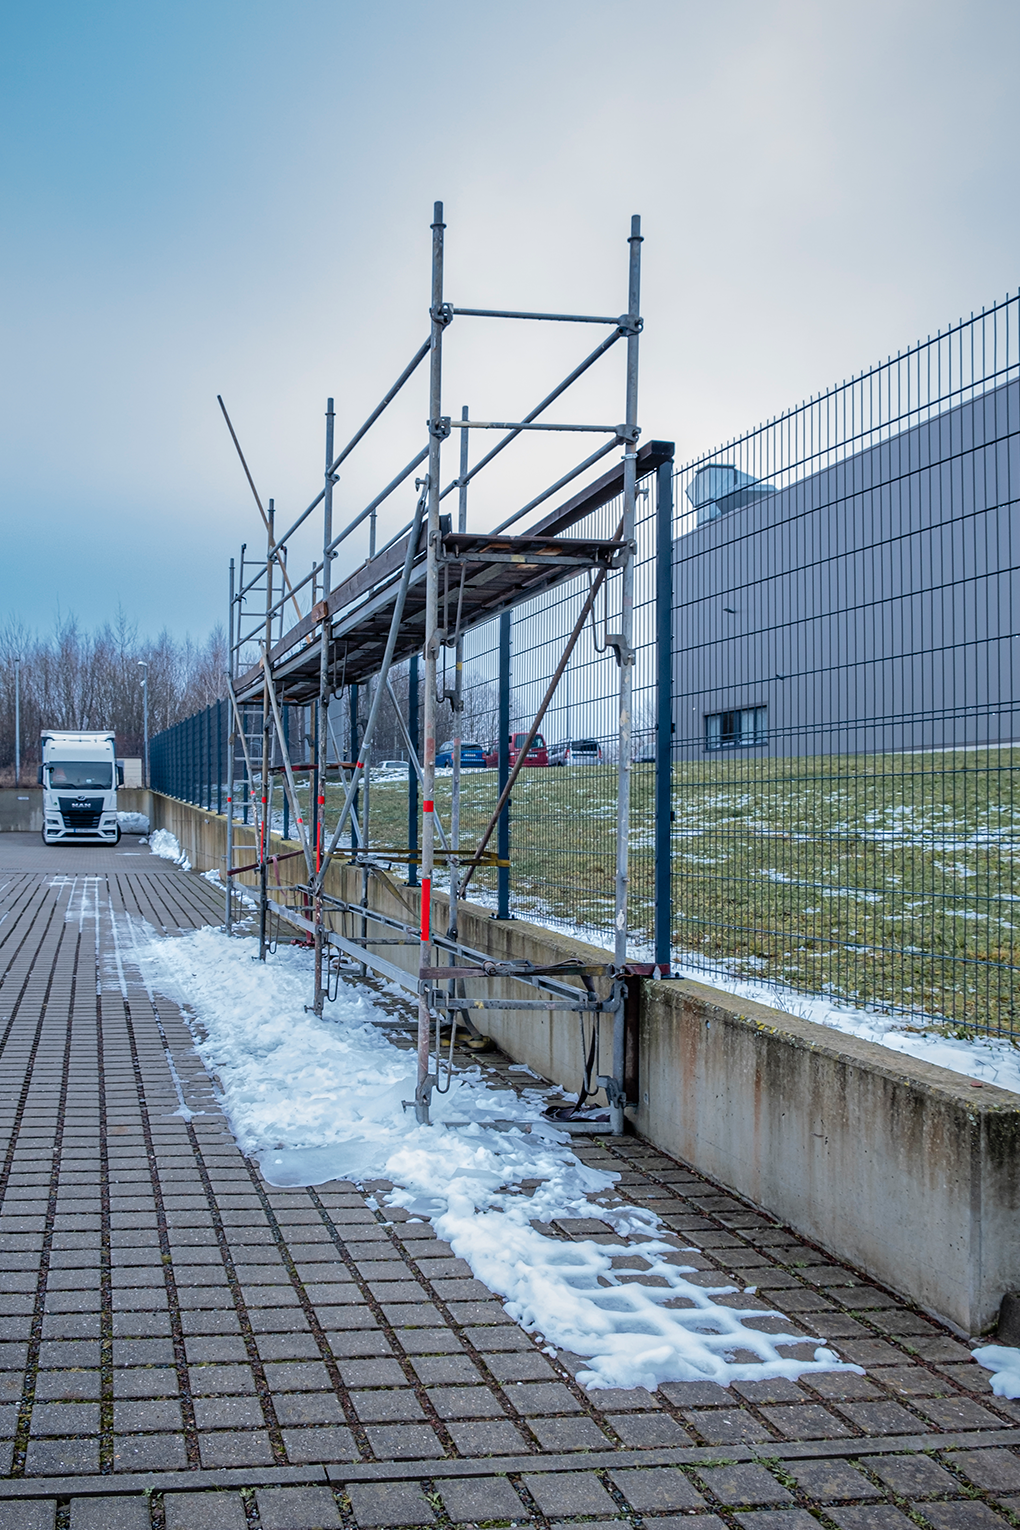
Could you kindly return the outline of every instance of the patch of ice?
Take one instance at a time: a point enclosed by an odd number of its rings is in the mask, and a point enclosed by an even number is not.
[[[782,1352],[803,1343],[803,1335],[763,1333],[753,1325],[766,1311],[730,1308],[724,1299],[736,1287],[695,1285],[673,1239],[649,1209],[603,1201],[619,1176],[580,1163],[565,1135],[539,1116],[536,1102],[488,1085],[476,1064],[454,1074],[448,1094],[433,1097],[434,1126],[419,1126],[402,1105],[414,1095],[416,1056],[394,1046],[377,1022],[386,1020],[365,991],[343,985],[320,1019],[306,1012],[312,960],[306,950],[281,946],[265,964],[252,960],[257,943],[207,928],[171,941],[135,924],[138,957],[145,979],[189,1010],[198,1052],[218,1078],[223,1104],[242,1150],[257,1155],[266,1178],[283,1185],[321,1183],[331,1177],[385,1177],[396,1187],[380,1201],[428,1220],[481,1281],[504,1298],[508,1313],[547,1344],[585,1356],[588,1365],[579,1378],[587,1387],[654,1387],[666,1380],[746,1380],[852,1367],[820,1345],[808,1361]],[[566,1217],[596,1217],[611,1227],[620,1241],[606,1244],[546,1237],[535,1225]],[[646,1271],[617,1270],[614,1260],[641,1254]],[[486,1127],[496,1117],[502,1130]]]
[[[993,1373],[991,1379],[991,1386],[994,1395],[1010,1399],[1020,1398],[1020,1348],[994,1345],[986,1345],[972,1351],[972,1357],[979,1365]]]
[[[150,852],[158,857],[167,859],[179,865],[186,871],[191,871],[191,864],[175,836],[165,829],[159,829],[149,836],[149,842]]]

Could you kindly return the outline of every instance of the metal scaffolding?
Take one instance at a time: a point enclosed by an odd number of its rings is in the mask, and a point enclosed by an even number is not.
[[[327,402],[323,488],[281,536],[272,499],[264,509],[225,408],[223,412],[266,530],[266,557],[254,560],[244,547],[230,574],[229,685],[233,727],[228,755],[228,933],[232,923],[231,879],[241,870],[258,871],[260,956],[266,956],[269,913],[299,929],[315,950],[313,1010],[321,1015],[332,976],[344,960],[370,970],[418,995],[417,1120],[428,1123],[431,1093],[448,1088],[456,1030],[486,1009],[565,1010],[579,1014],[585,1062],[583,1096],[605,1089],[612,1131],[620,1132],[635,1077],[633,1004],[627,1004],[627,982],[652,968],[628,962],[628,857],[632,724],[635,516],[638,479],[670,461],[672,445],[653,441],[639,449],[640,219],[631,219],[626,309],[620,317],[459,308],[444,297],[444,209],[436,202],[432,227],[430,334],[360,429],[336,452],[333,400]],[[538,967],[526,962],[498,962],[460,939],[458,910],[479,865],[507,865],[507,802],[574,646],[611,571],[620,572],[620,630],[605,636],[616,657],[619,683],[614,949],[611,961]],[[469,629],[571,579],[588,574],[589,590],[524,745],[510,769],[508,717],[499,716],[499,800],[477,845],[461,844],[460,765],[463,641]],[[455,318],[605,325],[608,336],[522,419],[505,423],[443,413],[443,345]],[[512,442],[530,431],[603,434],[608,440],[490,532],[467,531],[467,487]],[[415,675],[412,715],[402,726],[410,768],[421,790],[420,850],[413,821],[407,847],[369,844],[367,800],[372,737],[394,665],[409,660]],[[428,443],[337,533],[333,526],[333,497],[340,467],[428,357]],[[552,423],[539,417],[620,340],[626,343],[626,378],[622,424]],[[406,862],[411,883],[420,860],[420,918],[416,923],[369,907],[370,869]],[[296,885],[271,889],[273,792],[281,784],[286,832],[295,831],[305,875]],[[451,812],[446,826],[435,811],[436,709],[449,700],[454,722]],[[376,552],[376,515],[383,502],[424,467],[412,520]],[[287,544],[321,506],[323,550],[304,579],[293,581],[286,567]],[[509,529],[622,446],[622,458],[519,536]],[[370,528],[369,559],[334,586],[330,571],[339,546],[367,519]],[[564,535],[593,511],[622,493],[622,512],[612,538]],[[353,902],[326,885],[336,859],[362,871],[362,900]],[[332,700],[346,688],[351,696],[347,760],[341,760],[330,712]],[[438,928],[432,894],[437,866],[449,873],[449,912],[445,931]],[[602,1016],[612,1016],[612,1065],[597,1073],[597,1031]],[[468,431],[499,431],[495,446],[469,467]],[[458,475],[442,485],[442,448],[461,431]],[[488,996],[493,979],[509,979],[537,990],[535,998]],[[439,656],[444,647],[455,654],[454,689],[439,693]],[[242,822],[255,839],[237,866],[238,780],[243,784]],[[342,806],[333,824],[326,824],[326,779],[343,786]],[[418,946],[417,970],[411,973],[387,955],[391,946]],[[416,673],[423,659],[423,745],[418,749]],[[311,809],[307,823],[297,792],[297,777],[309,778]],[[457,526],[440,506],[457,489]],[[298,620],[284,631],[285,614],[292,605]],[[449,1053],[442,1052],[441,1028],[450,1029]],[[358,703],[368,693],[367,715],[359,722]]]

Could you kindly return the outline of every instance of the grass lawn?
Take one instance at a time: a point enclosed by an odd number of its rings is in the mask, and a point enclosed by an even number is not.
[[[673,933],[675,953],[726,962],[736,971],[851,1002],[917,1012],[963,1026],[1020,1034],[1016,993],[1020,922],[1020,830],[1014,798],[1020,749],[1002,748],[938,753],[701,760],[673,765]],[[511,907],[522,916],[568,921],[611,943],[615,846],[615,768],[525,769],[514,788],[511,818]],[[635,948],[650,944],[653,918],[653,768],[633,768],[630,927]],[[376,781],[371,788],[370,832],[373,845],[407,845],[406,784]],[[473,847],[497,799],[495,770],[464,772],[461,815],[461,844]],[[436,783],[436,809],[449,827],[450,778],[441,774]],[[340,787],[327,787],[327,823],[339,809]],[[495,892],[495,871],[476,872],[475,887]]]

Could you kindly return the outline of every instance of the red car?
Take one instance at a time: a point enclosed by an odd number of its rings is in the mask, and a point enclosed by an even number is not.
[[[524,761],[524,767],[541,766],[548,766],[549,762],[547,747],[542,734],[536,734]],[[509,746],[509,764],[512,769],[516,763],[521,749],[524,745],[528,736],[527,732],[516,732],[510,735]],[[490,768],[498,766],[498,743],[493,743],[485,753],[485,763]]]

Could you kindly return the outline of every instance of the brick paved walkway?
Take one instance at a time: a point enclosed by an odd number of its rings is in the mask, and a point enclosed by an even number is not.
[[[625,1524],[668,1530],[694,1515],[701,1530],[908,1530],[989,1530],[1020,1521],[1020,1405],[993,1398],[966,1346],[930,1320],[640,1140],[581,1146],[585,1160],[622,1170],[621,1194],[659,1212],[711,1284],[721,1273],[757,1291],[731,1303],[776,1307],[776,1326],[798,1325],[810,1350],[821,1337],[868,1372],[734,1386],[668,1384],[656,1392],[585,1392],[574,1384],[570,1355],[552,1362],[427,1226],[375,1208],[351,1185],[289,1192],[268,1187],[234,1144],[176,1006],[149,997],[125,949],[125,910],[173,934],[221,918],[219,899],[204,880],[157,861],[130,839],[116,850],[45,849],[30,835],[0,835],[0,1086],[4,1149],[0,1182],[0,1530],[301,1530],[337,1526]],[[603,1223],[563,1223],[552,1235],[609,1238]],[[505,1084],[517,1079],[498,1058],[492,1068]],[[196,1114],[190,1122],[177,1113],[182,1094]]]

